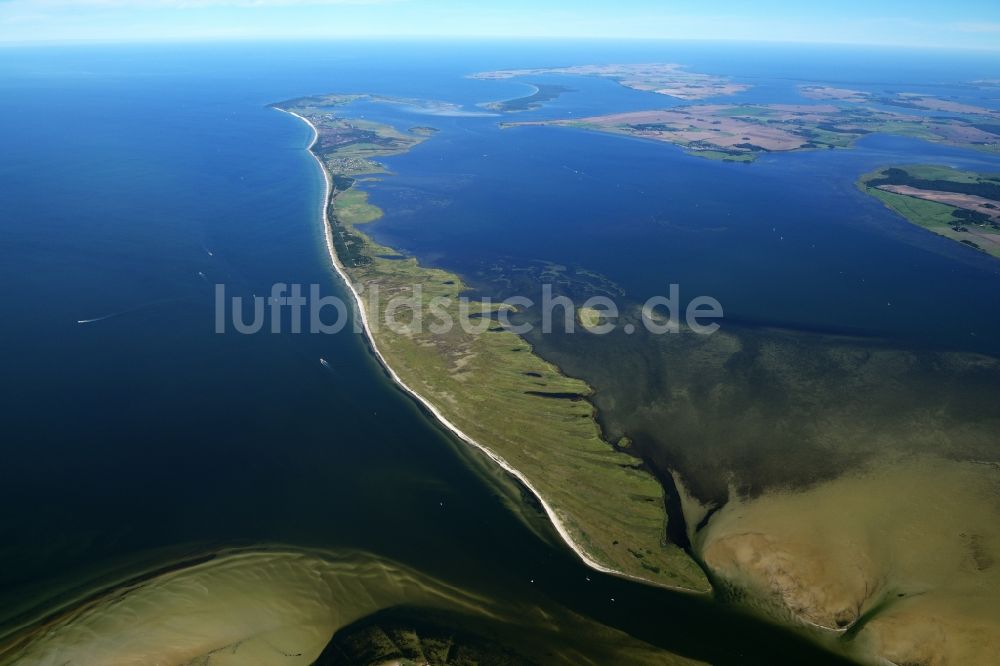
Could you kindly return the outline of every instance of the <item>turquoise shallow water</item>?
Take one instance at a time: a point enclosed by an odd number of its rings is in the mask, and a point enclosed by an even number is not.
[[[768,663],[797,654],[819,659],[801,640],[703,600],[651,590],[588,572],[562,548],[542,541],[519,521],[434,424],[388,382],[357,335],[214,335],[212,284],[225,283],[232,294],[265,294],[274,282],[321,283],[329,294],[342,292],[329,268],[317,214],[322,181],[305,149],[310,134],[299,122],[265,107],[273,101],[325,91],[371,91],[472,103],[521,93],[518,85],[464,80],[470,70],[596,60],[678,60],[751,78],[785,60],[766,50],[743,64],[713,49],[576,45],[511,49],[501,45],[446,45],[421,51],[378,44],[253,45],[8,50],[0,67],[4,152],[0,160],[0,276],[12,296],[2,318],[4,463],[0,469],[0,597],[7,627],[42,611],[58,592],[158,559],[225,546],[273,543],[364,549],[490,594],[567,606],[673,650],[718,663]],[[997,297],[996,267],[911,234],[901,244],[881,231],[887,214],[852,193],[844,179],[897,150],[918,149],[878,137],[821,165],[813,154],[781,158],[747,168],[694,161],[669,148],[556,131],[498,131],[492,118],[434,118],[442,134],[390,164],[398,173],[372,191],[388,216],[374,228],[378,237],[434,263],[473,273],[496,257],[567,262],[607,274],[636,298],[671,280],[720,298],[733,315],[804,326],[864,327],[882,334],[909,335],[926,296],[940,313],[925,336],[928,344],[993,348],[998,324],[990,307],[959,319],[954,312]],[[587,109],[638,108],[648,101],[608,83],[574,82]],[[798,204],[835,177],[828,204],[850,202],[857,219],[803,216]],[[721,177],[732,177],[732,189],[704,208],[688,195]],[[900,319],[879,309],[888,289],[905,314]],[[695,232],[725,217],[726,233],[703,236]],[[912,54],[914,76],[941,76]],[[817,52],[813,67],[830,72],[833,56]],[[990,65],[960,60],[972,77]],[[575,101],[568,95],[543,113],[557,113]],[[788,206],[774,208],[775,191],[787,192]],[[768,78],[760,87],[788,88],[789,82]],[[747,243],[768,262],[746,260]]]

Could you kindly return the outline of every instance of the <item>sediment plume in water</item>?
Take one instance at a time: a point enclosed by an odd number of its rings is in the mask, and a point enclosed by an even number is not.
[[[697,550],[719,578],[747,592],[752,604],[772,615],[788,614],[791,620],[840,634],[840,641],[865,660],[886,659],[899,664],[973,664],[1000,663],[1000,570],[1000,485],[995,464],[951,460],[930,456],[912,456],[885,460],[803,491],[771,492],[755,498],[736,498],[712,516],[697,540]]]
[[[102,590],[74,608],[62,609],[7,636],[0,643],[0,665],[73,666],[272,666],[316,663],[339,630],[386,609],[404,607],[469,619],[470,625],[487,626],[492,639],[500,638],[519,663],[586,664],[614,663],[683,665],[697,663],[649,645],[559,607],[498,601],[466,591],[388,560],[357,551],[313,551],[279,548],[215,553],[187,564],[183,562]]]
[[[310,664],[317,658],[337,629],[385,607],[403,603],[421,604],[456,610],[480,608],[483,600],[386,561],[366,555],[286,550],[221,553],[209,560],[114,588],[86,603],[16,637],[0,650],[0,664],[163,665],[197,663],[254,665]]]

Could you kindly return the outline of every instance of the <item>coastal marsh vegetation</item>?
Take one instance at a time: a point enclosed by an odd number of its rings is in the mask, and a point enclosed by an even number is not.
[[[617,452],[603,440],[588,399],[591,388],[538,357],[523,339],[507,331],[489,317],[481,317],[487,332],[473,335],[456,326],[446,333],[423,332],[415,328],[400,333],[380,324],[377,339],[389,365],[417,392],[431,401],[458,428],[502,457],[507,464],[523,473],[545,501],[551,505],[577,545],[599,564],[662,584],[693,589],[708,589],[700,571],[677,546],[664,544],[665,515],[661,488],[633,457]],[[352,277],[369,291],[377,285],[383,298],[413,297],[415,284],[422,287],[420,308],[429,311],[432,298],[444,297],[456,304],[450,314],[457,319],[462,316],[456,301],[467,287],[453,274],[420,266],[412,259],[395,260],[376,258],[368,265],[352,269]]]
[[[689,154],[707,159],[728,162],[748,163],[753,162],[756,158],[755,154],[742,152],[731,152],[708,149],[699,149],[691,148]]]

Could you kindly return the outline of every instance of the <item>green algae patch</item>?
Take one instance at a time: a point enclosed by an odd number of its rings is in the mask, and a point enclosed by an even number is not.
[[[353,225],[371,222],[383,216],[380,208],[368,203],[366,192],[356,189],[349,189],[338,194],[334,201],[334,208],[338,219],[343,221],[343,223]]]
[[[754,161],[758,158],[756,153],[739,153],[716,150],[703,150],[692,149],[685,151],[690,155],[717,161],[749,163]]]
[[[604,317],[601,309],[582,306],[577,309],[577,320],[585,329],[590,330],[597,328],[604,322]]]
[[[357,228],[378,218],[382,212],[368,202],[366,193],[355,185],[357,176],[386,171],[374,158],[403,152],[427,138],[423,134],[403,133],[387,126],[335,116],[331,108],[278,106],[309,121],[318,133],[312,149],[328,172],[332,185],[327,211],[332,245],[355,291],[359,293],[375,347],[395,379],[425,402],[445,425],[465,436],[537,494],[557,530],[576,552],[591,565],[663,586],[705,592],[711,588],[701,568],[679,547],[667,541],[663,489],[635,458],[616,449],[603,438],[588,398],[592,388],[539,357],[524,339],[501,324],[506,307],[462,299],[468,288],[457,274],[426,266],[372,240]]]

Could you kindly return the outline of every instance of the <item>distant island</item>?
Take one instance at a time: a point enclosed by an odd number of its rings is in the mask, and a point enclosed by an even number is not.
[[[649,64],[615,64],[489,71],[473,74],[470,78],[484,80],[511,79],[530,76],[553,75],[593,76],[611,79],[626,87],[641,91],[647,91],[684,100],[698,100],[716,96],[732,95],[749,89],[749,85],[733,82],[724,77],[687,71],[682,65],[676,64],[653,63]]]
[[[990,175],[931,165],[913,165],[881,169],[864,175],[857,182],[863,191],[879,200],[914,224],[994,256],[1000,258],[1000,175]]]
[[[573,91],[570,87],[552,84],[533,84],[534,92],[526,96],[505,100],[483,103],[482,108],[503,113],[511,113],[531,110],[539,108],[546,102],[556,99],[564,93]]]
[[[848,147],[864,135],[880,132],[911,137],[1000,154],[1000,111],[917,93],[879,94],[827,85],[803,84],[797,87],[802,97],[822,104],[699,104],[577,118],[501,123],[501,128],[537,125],[570,127],[671,143],[698,157],[730,162],[751,162],[764,153]],[[497,80],[547,75],[591,76],[611,79],[626,87],[690,101],[737,94],[750,88],[722,77],[690,71],[677,64],[638,64],[630,65],[600,65],[488,71],[469,76],[479,80]],[[536,93],[518,99],[484,104],[486,108],[503,113],[535,108],[564,91],[560,85],[536,84]]]
[[[806,87],[802,94],[813,99],[836,100],[838,104],[780,104],[696,105],[594,116],[585,118],[504,123],[504,127],[535,125],[561,126],[623,135],[675,144],[693,155],[716,160],[744,162],[752,161],[764,153],[819,149],[845,148],[864,135],[878,132],[901,135],[994,153],[1000,153],[1000,114],[991,110],[923,96],[900,95],[880,102],[883,107],[890,100],[893,106],[931,111],[947,109],[952,115],[945,116],[908,113],[863,104],[870,98],[856,91],[832,88]]]
[[[816,84],[798,85],[800,97],[821,103],[787,104],[696,104],[577,118],[501,123],[501,127],[537,125],[572,127],[671,143],[693,155],[728,162],[751,162],[764,153],[848,147],[865,134],[882,133],[901,135],[993,153],[1000,153],[1000,111],[925,94],[901,92],[879,94],[847,88]],[[470,75],[473,79],[492,80],[547,75],[607,77],[626,87],[690,101],[737,94],[750,88],[720,76],[691,72],[676,64],[644,64],[640,65],[601,65],[493,71]],[[520,99],[509,107],[502,103],[490,103],[489,108],[502,112],[521,110],[520,103],[547,101],[544,93]]]

